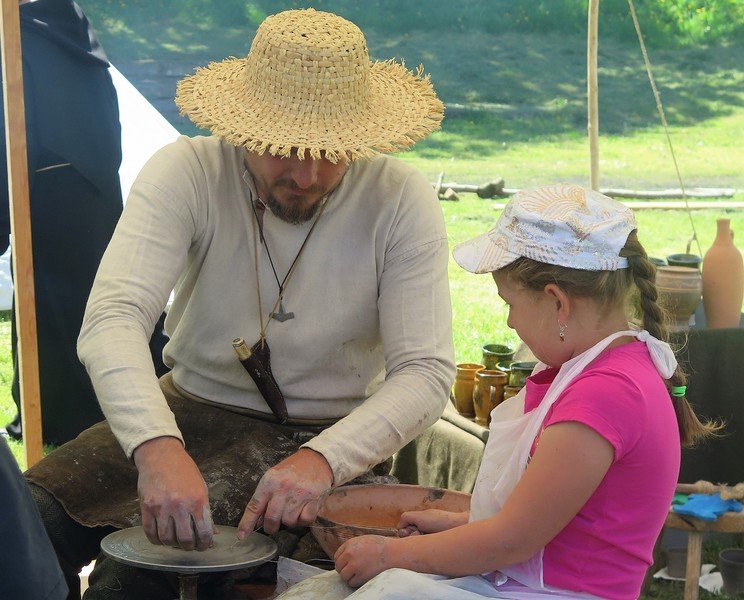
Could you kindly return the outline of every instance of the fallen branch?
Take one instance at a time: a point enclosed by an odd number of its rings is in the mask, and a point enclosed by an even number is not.
[[[714,188],[692,188],[683,194],[681,189],[669,189],[654,191],[638,191],[626,189],[602,189],[599,191],[608,196],[635,199],[684,199],[685,197],[692,198],[709,198],[732,197],[736,194],[736,189]]]
[[[717,210],[730,209],[744,209],[744,201],[721,201],[717,202],[703,201],[688,201],[687,203],[680,201],[625,201],[621,199],[619,201],[624,205],[634,210],[652,209],[655,210],[676,210],[683,209],[698,210],[713,209]],[[506,202],[495,202],[492,207],[496,210],[501,210],[506,206]]]
[[[460,192],[475,193],[481,198],[486,199],[496,197],[504,197],[504,179],[497,179],[482,185],[460,184],[453,182],[442,182],[443,173],[438,180],[433,186],[439,195],[442,191],[450,189],[454,192]]]
[[[601,193],[614,198],[643,199],[647,200],[697,198],[703,199],[708,198],[730,198],[744,191],[731,188],[693,188],[686,190],[684,195],[681,189],[670,189],[646,191],[617,188],[600,189]],[[504,188],[504,179],[498,179],[482,185],[464,184],[453,182],[443,182],[441,173],[438,181],[433,185],[440,196],[444,190],[450,189],[454,192],[476,193],[480,197],[485,199],[494,198],[503,198],[511,196],[520,191],[520,188]]]

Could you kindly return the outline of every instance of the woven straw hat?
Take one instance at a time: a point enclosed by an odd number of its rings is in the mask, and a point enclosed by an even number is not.
[[[354,24],[334,14],[307,9],[285,11],[269,17],[260,25],[246,59],[231,57],[202,68],[179,82],[175,100],[182,114],[187,115],[194,123],[231,143],[257,153],[287,156],[296,148],[301,158],[307,150],[312,158],[324,156],[332,162],[369,157],[379,152],[393,152],[407,148],[438,128],[443,116],[443,107],[421,65],[416,72],[409,72],[403,64],[390,61],[371,63],[364,35]]]

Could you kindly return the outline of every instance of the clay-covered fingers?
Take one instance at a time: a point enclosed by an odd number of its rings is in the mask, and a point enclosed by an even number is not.
[[[245,536],[261,524],[266,533],[273,534],[277,532],[282,524],[291,528],[300,525],[310,525],[315,519],[318,508],[318,493],[298,488],[287,490],[282,486],[272,491],[268,483],[266,487],[258,489],[249,502],[239,525],[239,536],[242,540]]]
[[[312,450],[301,449],[266,472],[259,482],[255,492],[247,505],[238,528],[238,536],[241,540],[254,529],[262,517],[264,531],[269,534],[275,534],[282,524],[290,527],[312,523],[317,512],[319,497],[332,486],[333,474],[325,458]]]
[[[459,513],[437,509],[429,509],[421,511],[407,511],[402,514],[397,525],[398,533],[399,537],[404,537],[416,533],[433,533],[443,531],[467,523],[468,519],[468,513],[464,512]]]
[[[191,550],[208,548],[213,543],[213,525],[209,505],[208,491],[199,469],[178,440],[165,437],[151,440],[142,444],[135,452],[134,457],[139,472],[138,489],[143,528],[150,542]]]
[[[161,543],[158,534],[157,522],[155,516],[148,511],[142,510],[141,512],[142,524],[143,530],[148,540],[153,544],[160,545]]]
[[[179,518],[175,523],[176,538],[175,543],[170,545],[186,550],[197,550],[202,551],[208,548],[212,545],[214,530],[211,518],[211,513],[208,506],[203,508],[201,516],[198,518],[193,514],[186,515],[185,518]]]
[[[388,547],[395,539],[378,536],[366,535],[347,540],[336,552],[334,558],[336,570],[344,581],[353,587],[359,587],[383,571],[396,565],[390,564],[388,557]]]
[[[270,497],[268,494],[265,495],[260,492],[261,487],[259,482],[259,487],[249,501],[244,511],[244,513],[238,526],[238,538],[243,539],[256,528],[259,522],[263,525],[264,529],[267,533],[272,533],[266,528],[265,523],[264,512]]]
[[[195,536],[195,549],[199,551],[205,550],[212,546],[214,534],[218,532],[212,520],[211,511],[208,504],[203,507],[201,518],[198,518],[192,515],[192,519]]]
[[[404,527],[399,527],[397,531],[398,537],[407,537],[413,535],[421,535],[421,532],[416,525],[407,525]]]
[[[180,548],[186,550],[204,550],[212,546],[215,529],[212,522],[209,506],[207,505],[193,511],[179,510],[172,512],[162,510],[155,514],[150,511],[143,511],[143,528],[148,539],[151,543]]]

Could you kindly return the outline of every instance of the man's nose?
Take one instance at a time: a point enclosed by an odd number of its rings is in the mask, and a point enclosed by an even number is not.
[[[298,158],[293,159],[292,173],[291,174],[293,180],[299,188],[304,189],[309,188],[317,182],[318,177],[319,161],[317,160],[305,157],[302,161]]]

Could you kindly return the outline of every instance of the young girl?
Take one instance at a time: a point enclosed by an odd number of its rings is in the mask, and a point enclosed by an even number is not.
[[[295,586],[286,597],[332,597],[319,589],[322,580],[339,590],[338,576],[350,586],[334,597],[373,598],[489,598],[536,599],[549,597],[627,600],[637,598],[675,489],[680,465],[680,448],[711,432],[715,428],[698,420],[684,397],[685,381],[668,344],[654,281],[655,271],[637,237],[633,212],[602,194],[565,183],[522,192],[512,197],[492,231],[454,248],[455,261],[473,273],[492,273],[500,295],[509,306],[509,323],[540,361],[520,394],[496,407],[469,513],[456,514],[433,510],[404,513],[399,524],[402,534],[415,529],[422,534],[396,538],[366,536],[349,539],[335,554],[336,573]],[[628,325],[631,306],[640,307],[643,330]]]

